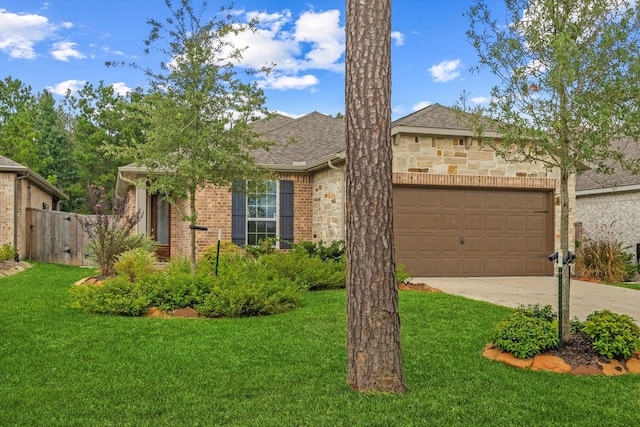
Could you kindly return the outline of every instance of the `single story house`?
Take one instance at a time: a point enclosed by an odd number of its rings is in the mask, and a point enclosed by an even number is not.
[[[39,174],[20,164],[10,159],[0,155],[0,245],[9,244],[15,248],[20,255],[25,254],[27,245],[27,208],[33,208],[49,210],[59,210],[59,201],[68,198],[63,192],[47,181]]]
[[[587,170],[577,176],[576,181],[576,217],[578,234],[597,239],[604,238],[613,238],[619,241],[628,252],[635,254],[636,262],[640,256],[639,248],[640,242],[640,179],[640,175],[635,175],[619,166],[612,164],[613,173],[609,174],[598,173],[594,170]],[[640,148],[637,142],[629,140],[620,140],[612,143],[615,149],[620,150],[630,159],[640,159]]]
[[[455,111],[437,103],[392,122],[394,205],[394,226],[397,260],[416,276],[477,276],[552,275],[554,266],[546,259],[559,245],[559,175],[548,172],[543,165],[506,162],[487,147],[479,145],[469,130],[459,122]],[[278,179],[256,192],[250,185],[245,193],[231,192],[227,189],[211,187],[204,190],[197,197],[200,225],[208,227],[208,232],[198,232],[196,245],[199,253],[216,242],[219,229],[223,240],[231,240],[239,245],[256,243],[264,237],[274,236],[293,241],[331,241],[345,238],[345,124],[343,120],[314,112],[296,119],[279,115],[256,123],[255,128],[267,138],[280,143],[268,150],[255,152],[256,160],[277,173]],[[189,245],[189,227],[159,195],[147,194],[145,188],[136,188],[131,184],[146,172],[134,165],[119,167],[117,190],[121,195],[128,191],[135,206],[145,214],[137,232],[151,234],[160,244],[160,253],[164,256],[187,256]],[[572,216],[575,200],[572,195],[570,206]],[[297,143],[287,144],[293,138]],[[573,196],[573,179],[570,192]]]

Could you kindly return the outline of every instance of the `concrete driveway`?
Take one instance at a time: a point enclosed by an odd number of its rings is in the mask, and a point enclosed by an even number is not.
[[[536,304],[545,305],[550,304],[556,311],[558,307],[558,277],[485,277],[441,278],[437,277],[413,278],[412,283],[425,283],[446,293],[456,295],[509,307],[516,307],[520,305]],[[640,325],[640,290],[635,290],[576,280],[572,279],[570,294],[570,310],[571,318],[577,317],[581,320],[585,320],[588,315],[594,311],[607,309],[615,313],[631,315]]]

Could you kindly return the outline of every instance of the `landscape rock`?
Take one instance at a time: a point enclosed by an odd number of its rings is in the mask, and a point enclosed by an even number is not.
[[[615,360],[611,360],[609,363],[598,362],[602,369],[603,374],[607,376],[616,376],[623,375],[627,373],[627,371],[623,365],[619,362]]]
[[[510,353],[502,353],[497,355],[494,360],[501,362],[507,365],[521,369],[527,369],[531,367],[533,363],[533,359],[529,358],[530,359],[521,359],[514,356]]]
[[[533,363],[530,370],[544,370],[553,372],[558,373],[568,373],[572,371],[572,367],[568,364],[561,358],[556,356],[544,355],[539,355],[534,357]]]
[[[503,352],[499,349],[491,347],[487,348],[483,351],[482,356],[486,358],[491,360],[495,360],[498,355],[502,353]]]
[[[640,359],[635,357],[630,359],[626,362],[626,366],[627,368],[629,373],[638,374],[640,374]]]
[[[146,315],[147,317],[158,318],[164,318],[168,317],[167,313],[164,312],[160,310],[156,307],[152,307],[147,311]]]
[[[595,366],[590,366],[582,365],[577,367],[571,371],[571,374],[578,375],[602,375],[602,370],[599,368]]]

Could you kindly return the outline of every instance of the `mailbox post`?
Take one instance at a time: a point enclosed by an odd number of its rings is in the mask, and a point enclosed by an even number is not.
[[[576,253],[569,251],[566,256],[562,256],[562,250],[552,253],[548,258],[552,262],[557,262],[558,270],[558,336],[559,340],[558,349],[561,350],[563,345],[562,339],[563,333],[563,326],[562,301],[563,297],[562,286],[562,277],[564,265],[567,265],[568,271],[568,277],[569,283],[571,276],[571,264],[575,263],[576,259]]]

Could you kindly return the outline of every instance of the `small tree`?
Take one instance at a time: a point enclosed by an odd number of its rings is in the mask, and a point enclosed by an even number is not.
[[[479,138],[508,160],[522,162],[542,162],[560,174],[560,250],[566,255],[569,249],[569,178],[587,164],[605,172],[610,169],[610,159],[635,170],[639,167],[611,146],[611,142],[626,138],[636,142],[640,137],[640,44],[638,39],[640,26],[640,3],[624,0],[506,0],[506,22],[501,23],[493,19],[485,0],[476,0],[468,13],[471,24],[467,34],[479,56],[480,67],[488,68],[500,81],[493,89],[489,108],[477,108],[469,124]],[[569,286],[568,269],[563,269],[561,306],[563,341],[570,339]],[[496,119],[492,125],[500,138],[486,138],[487,122],[480,117]]]
[[[88,188],[89,200],[93,207],[93,216],[87,216],[75,215],[83,230],[91,240],[87,248],[89,255],[95,258],[100,268],[102,275],[107,276],[112,275],[114,264],[118,255],[128,249],[132,249],[131,232],[142,217],[141,211],[135,212],[129,211],[128,197],[121,198],[115,197],[111,198],[107,197],[104,187],[100,187],[90,184]]]
[[[164,23],[153,19],[148,21],[152,29],[145,45],[154,47],[169,61],[161,63],[159,71],[144,69],[151,87],[141,106],[140,116],[146,121],[145,141],[135,141],[132,147],[121,150],[124,155],[133,157],[137,165],[148,167],[149,175],[146,184],[149,192],[160,193],[181,212],[183,220],[195,227],[198,219],[196,204],[197,192],[208,185],[227,186],[238,180],[263,178],[265,171],[255,163],[250,151],[259,148],[266,148],[267,144],[259,140],[249,124],[253,120],[266,114],[264,93],[256,83],[243,81],[237,66],[244,49],[233,46],[230,37],[245,31],[253,31],[255,23],[243,24],[237,21],[231,8],[222,8],[218,18],[204,21],[206,1],[199,11],[194,10],[189,0],[180,0],[180,8],[174,8],[171,0],[164,0],[171,13]],[[195,250],[195,229],[191,226],[191,243],[190,247],[191,271],[195,274],[196,259]],[[268,73],[269,69],[264,68],[258,71]],[[250,75],[257,70],[246,70]]]

